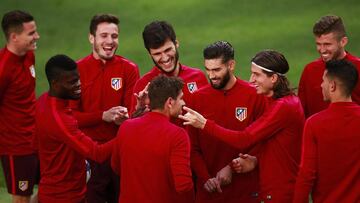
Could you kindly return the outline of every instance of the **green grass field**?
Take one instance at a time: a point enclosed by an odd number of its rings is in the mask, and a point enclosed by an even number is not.
[[[101,2],[94,0],[54,0],[50,1],[44,0],[25,1],[21,0],[2,0],[0,8],[1,17],[7,11],[15,9],[22,9],[31,12],[36,19],[40,38],[36,55],[37,81],[37,96],[48,89],[44,73],[44,65],[49,57],[61,53],[66,54],[73,58],[78,59],[90,53],[92,49],[87,39],[89,22],[92,16],[97,13],[112,13],[120,17],[120,30],[118,54],[125,56],[138,64],[143,75],[153,65],[143,45],[141,34],[144,26],[151,21],[161,19],[171,22],[175,28],[180,45],[180,60],[182,64],[203,68],[202,50],[208,44],[218,40],[227,40],[235,46],[237,63],[236,74],[247,80],[249,76],[250,59],[257,52],[263,49],[275,49],[284,53],[290,63],[291,69],[288,75],[293,85],[296,87],[304,65],[317,57],[312,31],[313,23],[322,16],[328,14],[335,14],[343,17],[346,25],[349,38],[349,44],[346,49],[357,56],[360,52],[360,30],[358,13],[360,9],[360,3],[356,0],[339,1],[335,0],[322,1],[318,0],[304,0],[300,1],[278,0],[267,1],[263,0],[196,0],[166,1],[162,0],[140,1],[110,0]],[[4,37],[0,37],[0,44],[5,44]],[[0,202],[5,201],[1,199],[3,195],[0,190]],[[0,186],[4,186],[3,180],[0,180]]]

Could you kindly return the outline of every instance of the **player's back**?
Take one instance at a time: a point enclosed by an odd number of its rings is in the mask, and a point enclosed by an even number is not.
[[[360,198],[360,164],[359,160],[360,154],[359,148],[360,136],[360,106],[355,103],[347,102],[340,102],[338,103],[331,103],[328,109],[320,112],[309,118],[308,123],[313,126],[312,131],[315,141],[317,144],[317,166],[318,170],[317,175],[317,181],[313,193],[314,202],[324,202],[328,201],[335,202],[354,202]]]
[[[189,161],[189,141],[185,130],[169,122],[169,118],[159,113],[150,112],[141,117],[126,122],[121,126],[118,134],[120,142],[116,151],[119,155],[121,171],[121,181],[120,202],[176,202],[178,198],[178,192],[184,192],[192,190],[192,182]],[[186,155],[188,160],[183,163],[178,159],[186,159]],[[184,168],[184,173],[176,177],[179,173]],[[183,180],[179,182],[179,178]]]

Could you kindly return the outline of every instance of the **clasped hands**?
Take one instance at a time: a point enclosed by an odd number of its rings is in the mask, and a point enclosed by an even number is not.
[[[108,110],[103,112],[102,119],[103,120],[110,123],[110,122],[114,122],[117,125],[119,125],[124,121],[129,118],[128,111],[129,110],[125,107],[121,106],[116,106],[109,109]]]

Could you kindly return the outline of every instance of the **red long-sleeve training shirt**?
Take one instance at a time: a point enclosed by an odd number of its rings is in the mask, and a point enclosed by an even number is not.
[[[112,142],[107,143],[99,146],[78,129],[77,121],[74,117],[70,108],[68,100],[64,100],[49,96],[47,92],[38,99],[36,107],[36,143],[38,143],[41,178],[39,185],[39,200],[43,203],[58,203],[62,202],[73,203],[84,201],[86,189],[86,180],[85,157],[101,162],[109,158],[112,151]]]
[[[207,133],[192,128],[188,128],[191,141],[191,160],[192,168],[197,177],[196,187],[197,186],[196,202],[211,202],[215,203],[226,202],[228,203],[233,202],[256,202],[256,198],[258,191],[258,175],[257,171],[247,174],[233,174],[233,178],[231,184],[223,187],[223,193],[208,193],[203,187],[205,182],[210,178],[216,177],[217,172],[230,163],[234,158],[238,157],[239,152],[248,152],[248,150],[239,150],[227,144],[207,135]],[[207,118],[215,120],[220,126],[235,130],[239,130],[243,129],[260,117],[265,107],[265,100],[263,96],[257,95],[255,89],[246,82],[238,79],[235,84],[230,90],[218,90],[208,85],[195,93],[189,106],[199,112]]]
[[[131,104],[131,99],[133,96],[133,89],[136,82],[139,78],[139,71],[137,65],[121,56],[116,55],[105,63],[100,60],[95,59],[92,54],[77,62],[80,76],[82,94],[80,101],[71,101],[71,106],[74,110],[74,114],[79,123],[81,130],[87,135],[93,139],[102,143],[110,140],[115,137],[118,129],[117,125],[113,123],[108,123],[102,120],[102,113],[114,106],[123,106],[129,109]]]
[[[248,127],[241,131],[229,130],[217,125],[214,121],[208,120],[203,130],[205,133],[215,137],[239,149],[247,148],[261,143],[261,151],[259,156],[257,156],[260,176],[260,196],[262,201],[287,203],[292,201],[295,181],[299,166],[301,153],[302,133],[304,122],[304,116],[302,107],[299,99],[295,96],[290,95],[272,101],[265,111],[263,115]]]
[[[35,127],[35,105],[36,101],[35,92],[35,71],[34,67],[35,59],[33,52],[28,52],[23,56],[18,56],[11,52],[6,47],[0,50],[0,155],[6,154],[11,155],[22,155],[34,153],[32,143]]]
[[[323,97],[321,88],[322,78],[325,68],[325,63],[320,57],[318,59],[306,65],[304,69],[299,82],[298,95],[302,103],[306,118],[310,117],[310,116],[327,108],[329,103],[323,101]],[[357,68],[359,74],[360,76],[360,58],[354,56],[347,52],[344,59],[349,61],[353,63]],[[354,102],[360,104],[360,79],[357,85],[352,94],[352,98]]]
[[[323,202],[332,203],[337,203],[342,202],[347,203],[360,202],[360,152],[359,148],[360,140],[360,106],[352,102],[339,102],[330,104],[329,108],[314,115],[307,120],[304,129],[304,140],[301,165],[296,183],[295,192],[294,203],[308,202],[309,193],[312,192],[312,198],[314,203],[319,203]]]
[[[155,112],[150,112],[138,118],[127,120],[120,126],[112,156],[112,168],[121,176],[120,195],[119,202],[124,203],[161,203],[174,202],[191,203],[191,199],[193,191],[193,186],[190,165],[190,145],[189,138],[185,130],[171,123],[165,115]]]
[[[183,98],[186,104],[188,102],[191,95],[199,89],[207,84],[208,84],[207,78],[201,70],[196,68],[192,68],[181,64],[180,69],[178,75],[183,81],[185,83],[183,88],[182,90],[184,95]],[[137,93],[143,90],[145,87],[152,79],[161,74],[163,74],[155,65],[151,70],[140,78],[135,85],[134,89],[134,93]],[[135,97],[132,97],[132,100],[130,114],[131,115],[135,109],[137,102]]]

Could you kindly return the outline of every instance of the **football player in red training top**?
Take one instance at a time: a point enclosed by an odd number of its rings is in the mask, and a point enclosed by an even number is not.
[[[188,135],[184,129],[170,122],[170,118],[174,118],[181,114],[184,103],[182,90],[183,86],[182,80],[176,77],[159,76],[150,82],[148,89],[148,93],[151,111],[140,117],[132,119],[126,121],[120,126],[112,156],[112,166],[115,171],[120,174],[121,182],[119,203],[132,203],[136,202],[147,203],[191,203],[193,199],[193,186],[190,165],[190,144]]]
[[[40,164],[41,177],[39,187],[39,201],[43,203],[81,203],[86,202],[85,198],[86,188],[86,168],[85,158],[90,158],[93,160],[101,162],[109,158],[112,150],[112,141],[102,145],[98,145],[78,129],[78,122],[74,116],[69,104],[69,100],[76,100],[80,98],[81,92],[79,75],[76,62],[64,55],[56,55],[47,61],[45,70],[50,88],[48,92],[43,94],[38,100],[36,106],[36,142],[38,143]]]
[[[32,15],[23,11],[15,10],[4,14],[1,24],[7,41],[6,46],[0,50],[0,155],[8,191],[12,196],[13,202],[18,203],[26,203],[30,201],[30,197],[33,192],[33,187],[38,178],[38,160],[35,150],[32,145],[32,142],[35,130],[35,105],[36,101],[35,92],[35,59],[33,51],[37,48],[36,43],[40,36],[37,31],[37,27]]]
[[[118,47],[119,24],[119,20],[116,16],[109,14],[98,14],[91,19],[90,26],[89,40],[92,45],[92,53],[78,61],[78,69],[81,77],[80,77],[82,92],[80,100],[71,103],[71,105],[74,110],[74,114],[79,123],[80,129],[95,141],[102,143],[106,142],[115,137],[119,126],[123,120],[127,118],[133,94],[133,88],[136,82],[139,78],[139,73],[137,65],[124,57],[115,54]],[[119,177],[112,171],[109,160],[103,163],[98,163],[92,160],[88,160],[90,164],[91,172],[91,177],[88,183],[87,200],[88,203],[113,203],[117,201],[119,188]]]
[[[360,74],[360,58],[354,56],[345,50],[345,47],[348,42],[348,39],[346,35],[345,27],[341,18],[337,16],[332,15],[330,16],[322,16],[315,24],[313,28],[313,34],[315,35],[316,47],[321,57],[306,65],[300,78],[299,85],[298,94],[303,106],[306,119],[315,113],[316,113],[327,108],[329,103],[323,101],[321,88],[322,76],[325,69],[325,63],[330,60],[334,59],[338,60],[343,59],[350,61],[355,65]],[[352,98],[354,102],[360,104],[360,81],[357,85],[352,93]]]
[[[205,67],[210,83],[196,92],[191,101],[187,105],[200,112],[208,118],[213,119],[220,125],[227,128],[235,130],[242,130],[260,117],[265,107],[265,100],[263,96],[256,93],[256,89],[247,82],[237,78],[234,74],[235,64],[234,53],[234,49],[230,43],[225,41],[218,41],[207,46],[203,51]],[[246,153],[251,149],[239,150],[223,142],[208,136],[199,130],[193,128],[189,128],[189,135],[191,139],[191,160],[192,168],[197,178],[196,183],[197,192],[196,195],[196,202],[201,203],[218,203],[225,202],[229,203],[244,202],[257,202],[258,186],[258,170],[247,174],[236,174],[232,175],[232,170],[228,165],[232,160],[238,156],[239,152]],[[208,189],[207,185],[215,182],[221,185],[222,193],[214,191]]]
[[[150,71],[143,76],[136,84],[134,88],[134,93],[137,97],[133,97],[131,110],[130,111],[133,117],[140,115],[148,110],[146,104],[146,86],[153,78],[161,74],[168,76],[178,76],[185,82],[183,89],[184,97],[184,101],[188,102],[191,95],[198,89],[207,84],[207,81],[205,76],[200,69],[189,67],[179,62],[179,42],[176,38],[175,32],[172,26],[166,21],[154,21],[144,27],[143,37],[145,48],[148,50],[149,54],[155,65]],[[175,121],[178,125],[182,126],[182,123]]]
[[[190,109],[188,113],[181,117],[187,121],[184,124],[193,126],[202,129],[207,135],[221,140],[228,144],[240,149],[244,149],[253,146],[259,145],[259,151],[254,157],[249,155],[245,156],[241,156],[233,161],[236,163],[240,161],[255,162],[258,160],[260,184],[260,201],[267,202],[287,203],[293,200],[294,187],[300,161],[303,125],[305,120],[302,107],[299,98],[295,96],[285,75],[289,69],[288,62],[282,54],[276,51],[270,50],[258,52],[252,60],[250,81],[255,87],[258,94],[263,94],[269,99],[269,103],[262,116],[247,127],[241,131],[232,130],[222,127],[211,120],[208,120],[198,113]],[[246,170],[238,170],[238,164],[235,168],[238,172],[243,173],[250,171],[257,165],[252,163],[253,168]],[[213,190],[219,187],[218,184],[212,184],[207,186]]]
[[[305,203],[309,202],[309,194],[311,191],[311,196],[314,203],[327,202],[359,202],[360,198],[360,152],[359,148],[360,138],[360,106],[352,101],[351,92],[355,87],[358,80],[358,72],[353,64],[347,60],[342,60],[338,61],[333,60],[326,62],[326,68],[323,74],[323,81],[321,85],[324,101],[331,103],[328,108],[312,116],[306,121],[304,131],[304,140],[301,165],[296,183],[295,192],[294,203]]]

